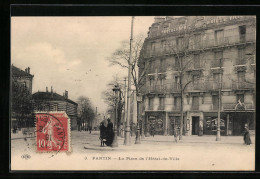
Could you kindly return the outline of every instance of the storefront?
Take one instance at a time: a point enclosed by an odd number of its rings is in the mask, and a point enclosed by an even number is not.
[[[203,130],[203,134],[208,135],[216,135],[217,133],[218,114],[217,112],[205,112],[204,115],[204,119]],[[227,135],[227,127],[226,129],[227,123],[226,115],[225,113],[221,113],[220,118],[220,129],[221,135]]]
[[[151,131],[154,130],[155,133],[153,134],[158,135],[163,135],[165,130],[166,130],[165,127],[166,127],[165,122],[166,124],[165,112],[146,112],[146,128],[147,132],[151,135]]]

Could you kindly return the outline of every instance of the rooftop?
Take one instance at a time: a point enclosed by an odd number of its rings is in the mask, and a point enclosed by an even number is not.
[[[31,75],[30,72],[30,68],[29,67],[25,69],[27,70],[25,71],[24,71],[19,68],[18,68],[13,65],[11,67],[12,72],[11,70],[13,76],[26,77],[33,77],[32,73]]]
[[[73,104],[77,105],[77,103],[69,99],[64,96],[60,95],[55,92],[37,92],[33,94],[32,97],[35,100],[47,100],[52,101],[56,100],[61,101],[66,101]]]

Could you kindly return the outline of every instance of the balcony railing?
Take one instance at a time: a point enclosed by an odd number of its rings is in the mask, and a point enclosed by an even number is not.
[[[255,109],[255,108],[252,103],[242,103],[242,105],[234,103],[225,103],[223,104],[222,105],[223,109],[226,110],[251,110]]]
[[[227,82],[222,81],[221,87],[219,83],[220,82],[215,81],[217,82],[213,81],[206,81],[204,87],[205,85],[205,90],[213,91],[218,90],[219,90],[220,86],[222,90],[225,89],[231,89],[231,84]]]
[[[166,91],[170,93],[180,93],[181,92],[180,85],[178,84],[167,84],[166,87]]]
[[[223,61],[219,60],[215,60],[211,61],[211,68],[223,67]]]
[[[189,91],[203,91],[207,88],[205,88],[205,83],[198,83],[196,84],[192,84],[188,85],[186,90]]]
[[[250,90],[255,88],[255,85],[250,83],[244,82],[233,82],[232,85],[232,89],[235,90]]]
[[[145,89],[142,90],[143,93],[165,93],[166,91],[166,85],[155,85],[151,86],[149,88],[149,86]]]
[[[159,105],[158,110],[164,110],[165,109],[165,105]]]
[[[238,59],[240,58],[236,59],[236,65],[245,65],[246,64],[246,60],[244,58],[240,59]]]

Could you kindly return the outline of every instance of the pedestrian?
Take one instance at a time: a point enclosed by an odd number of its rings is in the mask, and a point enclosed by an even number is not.
[[[246,123],[244,129],[245,129],[244,132],[244,144],[249,145],[251,144],[250,134],[249,131],[248,126]]]
[[[151,134],[154,138],[155,133],[155,129],[154,125],[151,125]]]
[[[107,146],[111,146],[113,141],[114,134],[113,129],[113,124],[110,120],[109,117],[107,120],[108,122],[106,130],[106,139],[105,143]]]
[[[174,135],[175,141],[177,144],[179,135],[177,127],[174,127]]]
[[[100,138],[99,138],[101,141],[101,147],[105,145],[104,144],[106,139],[106,128],[103,121],[102,123],[101,121],[100,125],[99,130],[100,128]]]

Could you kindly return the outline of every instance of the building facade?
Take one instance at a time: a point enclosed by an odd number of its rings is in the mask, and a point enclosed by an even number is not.
[[[144,117],[146,133],[149,133],[150,125],[155,125],[156,134],[167,135],[172,135],[175,126],[180,127],[181,119],[181,111],[183,111],[184,121],[183,125],[186,135],[198,135],[200,130],[204,135],[215,135],[217,130],[217,120],[219,108],[221,119],[220,125],[221,131],[221,135],[241,135],[244,128],[244,124],[248,124],[250,130],[254,131],[255,127],[255,92],[256,78],[255,74],[256,66],[255,60],[256,40],[256,32],[255,17],[251,16],[201,16],[177,17],[168,16],[166,17],[156,17],[154,22],[149,29],[148,36],[145,40],[143,45],[142,54],[139,61],[139,74],[145,74],[144,84],[141,89],[143,99],[142,103],[143,105],[141,113]]]
[[[65,92],[63,95],[63,96],[53,92],[52,87],[50,92],[49,90],[48,92],[48,87],[46,87],[46,92],[37,92],[32,95],[34,105],[34,109],[37,111],[65,111],[68,116],[69,116],[71,124],[71,129],[73,130],[77,130],[77,110],[78,104],[68,98],[68,91],[65,90]]]

